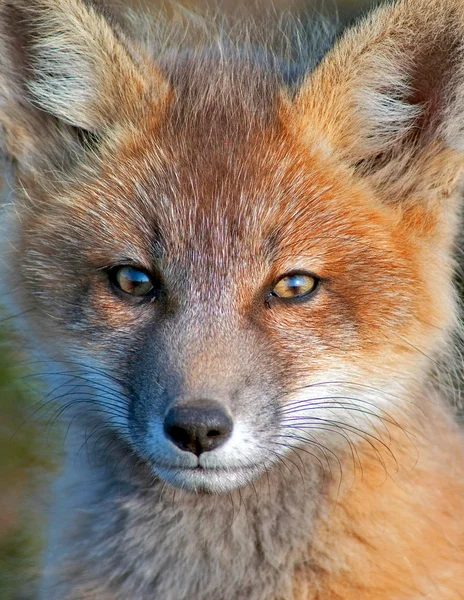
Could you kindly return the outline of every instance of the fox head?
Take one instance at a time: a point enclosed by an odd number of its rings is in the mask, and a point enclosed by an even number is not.
[[[58,394],[78,422],[100,424],[162,480],[190,491],[223,492],[247,484],[291,454],[350,445],[375,436],[380,423],[407,423],[410,397],[431,389],[431,370],[444,355],[456,317],[452,251],[457,226],[464,145],[464,76],[463,72],[464,6],[459,0],[406,0],[380,8],[340,39],[314,70],[291,82],[278,57],[214,40],[200,47],[164,46],[158,54],[129,34],[127,28],[91,2],[80,0],[1,0],[0,118],[4,133],[4,148],[14,167],[14,198],[8,227],[14,231],[7,282],[26,315],[28,328],[67,378]]]

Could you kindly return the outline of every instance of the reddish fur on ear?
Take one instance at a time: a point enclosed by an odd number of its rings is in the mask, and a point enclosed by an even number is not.
[[[309,143],[318,145],[347,165],[366,180],[390,203],[419,195],[424,200],[452,192],[462,169],[464,142],[464,74],[462,64],[462,52],[464,37],[464,5],[458,0],[443,0],[436,2],[425,0],[407,0],[381,7],[343,37],[301,88],[296,100],[296,109],[299,116],[298,128]]]

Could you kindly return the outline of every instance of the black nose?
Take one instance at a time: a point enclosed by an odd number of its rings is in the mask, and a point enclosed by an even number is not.
[[[215,449],[227,440],[231,434],[233,427],[233,421],[219,404],[209,401],[204,401],[193,405],[175,406],[168,411],[164,423],[164,430],[167,437],[182,450],[191,452],[199,456],[201,453]]]

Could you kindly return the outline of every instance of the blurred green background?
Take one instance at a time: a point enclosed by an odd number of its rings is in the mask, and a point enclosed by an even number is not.
[[[38,569],[37,560],[42,545],[44,522],[44,491],[56,466],[61,444],[58,431],[49,431],[46,418],[32,416],[44,394],[30,373],[31,369],[27,365],[27,357],[23,355],[21,342],[13,335],[11,325],[15,319],[5,318],[0,311],[0,535],[0,600],[28,600],[34,597],[34,576]],[[314,2],[302,0],[273,0],[277,10],[288,10],[296,14],[313,7],[331,15],[338,11],[341,21],[346,21],[373,4],[368,0],[318,0]],[[236,8],[237,0],[223,0],[224,9]],[[150,0],[127,0],[127,3],[137,6],[150,4]],[[204,2],[191,0],[179,3],[186,6],[204,5]],[[269,6],[269,0],[256,0],[255,6],[259,11],[259,6]],[[111,0],[106,0],[107,4],[111,5]]]

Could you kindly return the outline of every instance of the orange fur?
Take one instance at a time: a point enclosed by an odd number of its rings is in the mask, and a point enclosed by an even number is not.
[[[456,516],[464,513],[464,482],[462,434],[440,415],[436,413],[435,427],[413,434],[412,441],[394,435],[390,447],[397,465],[388,460],[389,465],[384,469],[370,448],[361,448],[362,466],[354,484],[332,489],[332,501],[323,511],[308,565],[318,564],[318,571],[306,574],[304,567],[296,577],[295,600],[347,600],[356,599],[395,600],[427,598],[445,600],[460,600],[464,586],[464,523]],[[417,463],[413,458],[417,450]]]

